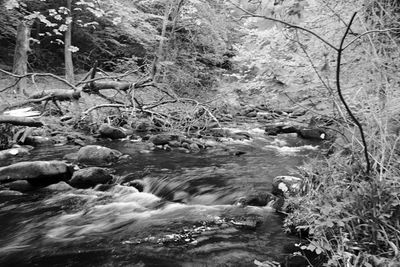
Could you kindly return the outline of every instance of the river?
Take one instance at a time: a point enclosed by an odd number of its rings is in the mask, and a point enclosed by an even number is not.
[[[153,151],[142,151],[140,143],[129,141],[108,141],[101,144],[130,155],[130,159],[112,166],[117,176],[130,175],[145,185],[142,193],[133,187],[115,184],[95,189],[78,189],[52,190],[44,188],[25,195],[0,200],[0,266],[254,266],[254,260],[262,261],[271,260],[281,262],[292,252],[293,244],[299,241],[296,237],[286,235],[282,230],[283,217],[269,207],[237,206],[238,199],[252,192],[271,192],[273,177],[280,175],[289,175],[305,160],[316,155],[317,144],[308,142],[291,135],[275,137],[265,136],[262,130],[253,126],[242,126],[242,130],[248,131],[253,138],[244,141],[224,140],[225,150],[212,149],[196,153],[184,153],[157,149]],[[28,157],[19,160],[45,160],[62,159],[65,154],[78,151],[78,147],[64,146],[34,149]],[[254,228],[243,227],[240,222],[257,222]],[[246,152],[237,156],[228,150]]]

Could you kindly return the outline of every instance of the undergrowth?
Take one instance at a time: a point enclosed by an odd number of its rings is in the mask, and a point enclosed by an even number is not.
[[[302,174],[308,187],[308,191],[306,195],[293,198],[289,200],[289,206],[293,212],[289,214],[285,221],[285,226],[288,231],[296,231],[308,234],[309,244],[300,248],[310,250],[318,254],[323,254],[328,258],[327,266],[399,266],[400,262],[399,248],[400,244],[400,182],[398,170],[387,171],[382,178],[378,170],[368,177],[363,173],[362,164],[358,164],[351,155],[344,156],[339,150],[328,159],[312,161],[302,168]]]

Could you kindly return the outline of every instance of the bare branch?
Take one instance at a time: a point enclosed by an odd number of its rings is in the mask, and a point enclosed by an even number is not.
[[[352,40],[342,48],[344,50],[354,43],[356,41],[362,37],[368,34],[375,33],[384,33],[397,30],[400,30],[400,28],[391,28],[389,29],[377,30],[373,30],[365,32],[359,35]]]
[[[83,112],[84,115],[86,115],[91,112],[97,109],[102,108],[110,107],[111,108],[125,108],[128,106],[121,104],[100,104],[102,105],[98,105],[90,108]]]
[[[25,77],[31,76],[33,78],[37,76],[42,77],[47,77],[45,76],[51,77],[57,80],[62,82],[75,90],[79,91],[79,88],[70,83],[66,80],[56,75],[49,73],[29,73],[22,75],[17,75],[2,69],[0,69],[0,73],[1,72],[5,74],[16,78],[21,79]]]
[[[238,5],[233,3],[229,0],[228,1],[228,2],[251,17],[256,17],[261,18],[272,21],[280,23],[289,27],[301,30],[306,32],[314,36],[333,49],[337,51],[339,49],[332,44],[316,33],[310,30],[297,25],[286,22],[282,20],[277,19],[266,16],[261,15],[254,13],[251,12],[243,8]]]

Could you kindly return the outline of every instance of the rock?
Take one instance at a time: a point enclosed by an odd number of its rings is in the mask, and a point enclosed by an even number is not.
[[[191,143],[189,146],[190,151],[192,151],[196,152],[200,151],[200,147],[195,143]]]
[[[169,141],[168,144],[170,147],[180,147],[181,146],[181,142],[176,140],[171,140],[173,141]]]
[[[23,193],[31,191],[37,188],[31,184],[31,183],[26,180],[17,180],[19,181],[15,181],[8,183],[4,184],[4,187],[10,190],[22,192]]]
[[[182,136],[174,134],[156,134],[158,135],[151,136],[149,139],[150,142],[157,146],[158,145],[165,145],[172,141],[180,141],[182,138]]]
[[[79,188],[89,188],[95,186],[99,184],[105,184],[109,182],[113,179],[112,175],[106,169],[98,167],[90,167],[88,168],[82,169],[75,172],[72,177],[69,181],[68,183],[74,187]]]
[[[68,191],[74,188],[65,182],[63,181],[60,182],[56,184],[53,184],[46,187],[44,188],[52,191]]]
[[[265,134],[270,135],[274,135],[286,133],[297,133],[298,131],[297,127],[292,125],[279,123],[270,123],[272,124],[267,124],[265,127]]]
[[[115,139],[119,139],[127,137],[127,136],[126,132],[122,129],[118,127],[114,127],[107,124],[104,124],[100,126],[99,132],[101,136],[101,137]]]
[[[190,196],[189,193],[188,193],[184,191],[177,191],[179,192],[175,192],[173,196],[173,200],[172,201],[176,202],[187,203]]]
[[[140,180],[134,180],[127,182],[122,185],[129,186],[131,186],[136,188],[139,192],[143,192],[145,188],[146,185],[144,181]]]
[[[316,128],[302,128],[304,129],[299,129],[298,134],[301,137],[305,139],[306,139],[325,140],[327,136],[325,132],[323,130]]]
[[[0,151],[0,160],[2,160],[7,159],[11,157],[18,156],[28,155],[31,148],[29,147],[15,146],[17,147],[13,147],[13,148]]]
[[[303,179],[297,177],[291,176],[278,176],[273,179],[273,184],[272,193],[277,196],[293,196],[299,194],[303,191],[304,191],[303,184]]]
[[[153,122],[149,119],[142,118],[144,119],[139,119],[136,123],[135,121],[134,129],[138,132],[146,132],[153,131],[155,128],[155,126]]]
[[[67,180],[71,178],[72,172],[72,168],[64,162],[60,161],[34,161],[30,162],[21,162],[0,168],[0,182],[5,182],[21,180],[28,180],[33,184],[49,184],[63,180]]]
[[[78,153],[70,153],[65,155],[64,155],[63,159],[70,162],[76,162],[78,159]]]
[[[109,165],[118,161],[122,154],[121,152],[109,148],[96,145],[90,145],[79,148],[77,160],[80,163],[91,165],[95,165],[104,166]]]
[[[0,190],[0,197],[4,197],[17,196],[21,196],[25,194],[22,193],[17,191],[11,190]]]
[[[276,198],[275,196],[268,192],[251,192],[250,194],[246,196],[239,199],[237,203],[238,205],[245,206],[267,206],[270,202],[275,200]]]
[[[24,145],[31,145],[35,147],[38,146],[51,146],[55,143],[52,139],[48,137],[38,136],[29,136],[25,138]]]

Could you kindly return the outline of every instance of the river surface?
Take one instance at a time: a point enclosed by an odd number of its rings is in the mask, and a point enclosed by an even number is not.
[[[236,201],[252,192],[271,191],[273,177],[280,175],[288,175],[306,159],[316,155],[317,145],[290,135],[275,137],[266,137],[261,129],[241,126],[252,135],[252,139],[243,141],[225,140],[223,150],[213,149],[196,153],[185,153],[160,150],[144,151],[139,143],[130,141],[104,142],[100,144],[130,155],[130,159],[112,166],[116,175],[128,175],[143,182],[145,186],[142,193],[133,187],[116,184],[98,189],[42,189],[29,194],[0,200],[0,266],[254,266],[254,260],[262,261],[271,260],[281,262],[291,253],[292,245],[299,240],[282,232],[282,217],[269,207],[239,206]],[[78,147],[65,146],[34,149],[29,156],[19,160],[48,160],[61,159],[65,154],[78,151]],[[257,227],[251,229],[239,225],[243,222],[257,222]],[[246,153],[238,156],[229,151],[241,151]]]

